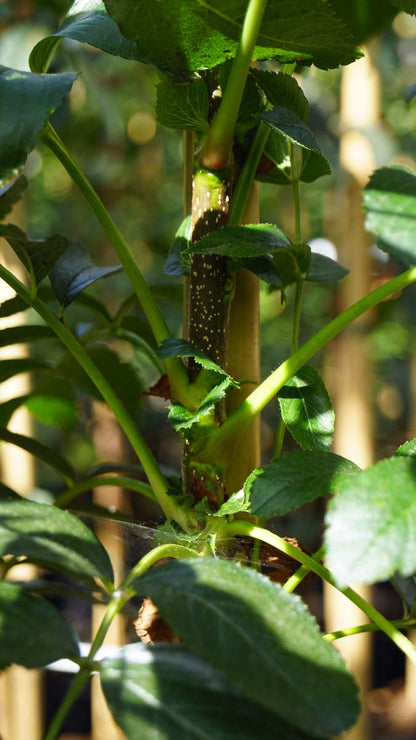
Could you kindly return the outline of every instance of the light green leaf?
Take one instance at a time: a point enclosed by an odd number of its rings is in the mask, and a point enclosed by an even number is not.
[[[410,265],[416,264],[416,174],[408,169],[398,165],[379,169],[372,176],[364,191],[364,209],[367,213],[366,228],[377,236],[377,243],[382,250],[387,252],[397,259],[402,260]]]
[[[221,506],[219,510],[212,515],[215,516],[220,517],[237,514],[242,511],[250,511],[250,503],[244,492],[244,490],[240,490],[231,495]]]
[[[62,378],[52,376],[43,377],[25,400],[25,405],[35,419],[44,424],[55,426],[61,429],[67,430],[74,427],[78,418],[78,413],[74,391],[70,384],[62,382]]]
[[[198,254],[217,254],[236,259],[252,258],[273,252],[289,244],[289,240],[283,232],[276,226],[269,224],[249,224],[251,225],[226,227],[213,231],[192,245],[191,252]]]
[[[279,402],[283,420],[286,426],[294,438],[303,449],[328,450],[331,444],[334,430],[334,413],[328,393],[324,384],[316,370],[310,366],[305,366],[285,384],[279,393]]]
[[[53,289],[59,302],[66,307],[86,288],[99,279],[106,277],[123,269],[120,265],[108,267],[100,267],[92,263],[91,259],[83,246],[77,242],[69,242],[64,252],[56,261],[49,275]]]
[[[53,605],[26,592],[20,587],[11,583],[0,581],[0,669],[10,664],[16,664],[29,668],[39,668],[61,658],[79,658],[79,650],[76,636],[69,624]]]
[[[245,501],[250,503],[247,508],[253,515],[265,517],[281,516],[296,509],[306,503],[326,495],[337,493],[342,486],[358,473],[359,469],[353,462],[334,454],[317,450],[305,450],[285,454],[271,464],[254,470],[244,484]]]
[[[361,472],[346,486],[342,488],[341,495],[331,501],[326,518],[327,528],[325,537],[329,566],[340,585],[350,580],[363,583],[373,583],[389,579],[396,571],[403,576],[409,576],[416,572],[416,460],[398,455],[381,461]]]
[[[215,384],[203,399],[196,411],[190,411],[179,403],[172,403],[169,412],[169,420],[177,431],[182,429],[189,428],[213,411],[217,403],[222,400],[230,389],[239,385],[229,376],[223,374],[219,382]]]
[[[270,104],[276,107],[282,106],[287,109],[289,109],[300,119],[304,122],[308,121],[309,113],[309,104],[302,90],[295,79],[289,75],[285,74],[262,70],[252,69],[251,74],[266,96]]]
[[[306,740],[311,737],[286,724],[275,715],[248,701],[246,697],[226,683],[220,675],[182,645],[171,645],[157,644],[153,646],[129,645],[123,648],[115,655],[103,660],[100,666],[100,675],[104,693],[113,715],[127,738],[142,738],[158,740],[243,740],[257,740],[261,738],[278,736],[287,740]]]
[[[52,469],[59,475],[64,478],[69,486],[73,483],[75,476],[75,472],[71,464],[59,453],[35,439],[19,434],[10,431],[4,428],[0,428],[0,440],[17,446],[25,450],[30,454],[37,458]]]
[[[64,252],[67,248],[68,242],[66,238],[60,235],[56,235],[40,240],[30,240],[23,231],[14,225],[9,224],[7,225],[0,225],[0,236],[6,239],[29,273],[29,274],[36,284],[40,283],[43,278],[49,273],[56,261]]]
[[[177,561],[149,571],[133,585],[141,595],[150,596],[174,631],[190,649],[209,663],[249,697],[296,727],[315,736],[337,735],[354,722],[358,712],[357,690],[354,681],[346,669],[339,652],[323,639],[315,620],[298,597],[287,593],[283,589],[255,571],[230,562],[207,558],[195,558],[186,563]],[[201,627],[209,624],[209,632]]]
[[[246,0],[234,0],[225,7],[222,0],[172,0],[168,3],[163,0],[153,0],[151,5],[145,0],[105,0],[107,11],[116,20],[125,36],[136,42],[143,59],[182,79],[190,78],[193,72],[206,68],[212,68],[235,56],[238,41],[240,37],[246,8]],[[313,62],[324,69],[352,62],[359,55],[347,30],[332,12],[325,0],[317,0],[312,4],[307,0],[298,0],[295,6],[290,0],[279,0],[278,13],[274,3],[267,4],[253,59],[268,59],[273,57],[282,62]],[[302,34],[298,33],[302,25]]]
[[[0,555],[26,556],[30,561],[43,564],[50,569],[83,576],[97,577],[111,583],[113,579],[112,566],[106,551],[90,529],[71,513],[50,505],[26,501],[0,501]]]
[[[394,454],[396,455],[405,456],[416,457],[416,437],[399,446]]]
[[[206,134],[209,130],[208,116],[209,112],[209,98],[207,86],[203,80],[197,80],[187,84],[176,84],[169,79],[165,79],[157,85],[156,116],[159,123],[166,127],[176,129],[188,129],[200,134]]]
[[[61,104],[64,98],[70,91],[76,75],[72,74],[59,74],[39,75],[10,69],[0,65],[0,191],[9,187],[10,183],[18,177],[25,163],[28,153],[34,148],[38,135],[51,115]]]

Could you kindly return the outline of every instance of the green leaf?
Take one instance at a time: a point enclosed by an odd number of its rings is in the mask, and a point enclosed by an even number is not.
[[[75,472],[71,464],[59,453],[35,439],[0,428],[0,440],[18,446],[37,458],[52,469],[59,475],[64,478],[69,486],[73,483],[75,476]]]
[[[25,397],[25,405],[36,420],[44,424],[55,426],[61,429],[67,430],[74,427],[78,419],[78,413],[74,391],[70,384],[62,382],[62,378],[51,376],[42,378],[35,387],[29,396]]]
[[[396,455],[405,456],[416,457],[416,437],[399,446],[394,454]]]
[[[0,555],[26,556],[32,562],[40,563],[53,570],[57,569],[64,572],[82,576],[97,577],[111,583],[113,579],[112,566],[106,551],[90,529],[71,513],[50,505],[26,501],[0,501]]]
[[[4,318],[29,309],[29,305],[21,298],[18,296],[14,296],[14,297],[2,302],[0,305],[0,318]]]
[[[335,13],[345,24],[353,36],[357,44],[363,43],[371,36],[390,26],[390,24],[397,12],[388,0],[331,0],[331,4]]]
[[[176,129],[188,129],[202,135],[206,134],[209,130],[208,116],[209,112],[209,98],[207,86],[202,79],[186,84],[176,84],[169,79],[165,79],[157,85],[156,116],[159,123],[166,127]]]
[[[416,485],[415,481],[416,461],[411,457],[398,456],[381,461],[361,472],[341,491],[341,495],[331,501],[327,514],[326,544],[329,566],[340,584],[344,584],[349,580],[365,583],[373,583],[389,579],[397,571],[400,575],[407,576],[416,572],[416,549],[414,545],[416,528]]]
[[[16,344],[35,341],[45,339],[56,338],[55,334],[48,326],[42,325],[27,324],[23,325],[19,325],[0,330],[0,347],[4,347]]]
[[[289,244],[289,240],[283,232],[276,226],[269,224],[249,224],[251,225],[226,227],[213,231],[192,245],[191,252],[198,254],[217,254],[236,259],[252,258],[273,252]]]
[[[37,285],[49,273],[56,261],[64,253],[68,243],[66,238],[60,235],[56,235],[40,240],[30,240],[22,230],[13,225],[10,224],[6,225],[0,225],[0,236],[6,239]]]
[[[69,624],[53,605],[26,592],[20,587],[11,583],[0,581],[0,647],[1,663],[0,668],[13,663],[29,668],[39,668],[61,658],[79,658],[79,650],[76,636]]]
[[[306,123],[309,116],[309,104],[302,90],[295,79],[289,75],[282,73],[278,73],[262,70],[252,69],[251,74],[266,96],[270,104],[274,106],[281,106],[292,111],[299,119]]]
[[[321,283],[329,283],[336,282],[343,279],[349,272],[349,271],[337,262],[321,254],[312,252],[311,257],[311,264],[307,274],[306,281],[308,282]]]
[[[49,368],[50,366],[46,361],[38,360],[31,358],[17,358],[13,359],[6,359],[1,361],[0,366],[0,383],[1,383],[18,374],[25,372],[30,372]]]
[[[218,511],[213,514],[213,516],[221,517],[224,516],[233,515],[243,511],[250,511],[250,503],[247,497],[246,497],[243,488],[233,494],[223,503]]]
[[[49,275],[53,289],[59,302],[65,307],[67,306],[86,288],[102,277],[106,277],[123,269],[120,265],[109,267],[100,267],[92,263],[84,247],[77,242],[70,242],[64,252],[55,263]]]
[[[364,191],[364,209],[367,213],[366,228],[377,236],[377,243],[382,250],[387,252],[397,259],[402,260],[410,265],[416,264],[416,174],[408,169],[398,165],[379,169],[372,176]]]
[[[67,38],[91,45],[106,52],[129,60],[146,61],[141,55],[135,44],[123,37],[116,23],[109,17],[101,0],[76,0],[69,10],[60,29],[54,34],[41,40],[32,50],[29,61],[32,72],[45,72],[54,53],[60,44],[63,38]]]
[[[10,399],[1,403],[0,406],[0,427],[7,427],[9,423],[11,418],[16,410],[22,406],[30,396],[27,394],[21,396]]]
[[[414,576],[403,577],[396,573],[390,579],[392,584],[402,601],[404,613],[404,618],[409,618],[413,619],[416,618],[416,582]]]
[[[76,75],[72,74],[57,74],[39,75],[10,69],[0,65],[0,192],[18,177],[24,165],[28,153],[34,148],[38,135],[51,115],[61,104],[64,98],[70,91]]]
[[[188,275],[190,272],[190,259],[189,250],[191,245],[192,229],[192,216],[187,216],[181,223],[176,233],[165,263],[164,272],[167,275]]]
[[[311,131],[302,120],[295,115],[290,109],[283,107],[277,107],[261,115],[261,119],[271,128],[279,133],[292,142],[319,155],[322,155],[320,147]]]
[[[353,462],[332,453],[315,450],[305,450],[285,454],[271,464],[254,470],[244,484],[245,501],[250,503],[247,510],[254,515],[268,518],[274,516],[281,516],[300,507],[304,504],[323,496],[337,493],[341,486],[347,482],[358,473],[359,469]]]
[[[213,411],[217,403],[223,399],[231,388],[238,385],[230,376],[222,374],[222,380],[214,385],[203,399],[196,411],[190,411],[179,403],[172,403],[169,412],[169,420],[177,431],[182,429],[189,428]]]
[[[5,499],[7,499],[20,500],[21,498],[14,490],[4,484],[0,482],[0,498]]]
[[[271,256],[267,255],[262,255],[262,256],[246,259],[237,260],[238,267],[251,271],[258,277],[265,282],[276,287],[281,287],[282,284],[277,272],[274,262]]]
[[[153,0],[151,7],[146,0],[105,0],[105,5],[109,14],[116,20],[125,36],[136,42],[143,60],[155,65],[179,78],[186,79],[195,71],[212,68],[235,56],[246,9],[246,0],[236,0],[224,7],[223,0],[185,0],[172,0],[168,3],[163,0]],[[333,14],[324,0],[317,0],[312,4],[307,0],[298,0],[295,6],[290,0],[280,0],[277,13],[274,3],[269,3],[265,11],[253,59],[275,58],[283,62],[313,62],[324,69],[352,62],[359,55],[346,28]],[[302,25],[302,34],[298,33]]]
[[[329,163],[325,156],[316,152],[303,149],[302,152],[302,163],[300,175],[300,180],[303,182],[312,182],[323,176],[330,175],[331,173],[331,168]]]
[[[0,220],[4,219],[7,214],[11,211],[15,204],[19,201],[27,187],[27,181],[24,175],[19,175],[11,184],[0,197]]]
[[[160,358],[165,359],[169,357],[191,357],[202,367],[219,375],[229,377],[217,364],[210,359],[200,350],[186,340],[178,338],[170,338],[163,341],[157,351],[157,354]]]
[[[166,740],[255,740],[262,738],[278,736],[287,740],[307,740],[308,736],[283,722],[277,716],[250,702],[242,694],[225,682],[220,675],[182,645],[167,645],[159,643],[153,646],[137,645],[128,645],[113,656],[104,659],[100,666],[101,683],[112,714],[127,738],[139,738]]]
[[[298,597],[288,593],[255,571],[230,562],[207,558],[195,558],[187,563],[176,561],[150,571],[133,584],[139,593],[151,597],[165,619],[188,647],[222,673],[228,681],[237,686],[249,697],[296,727],[317,736],[337,735],[354,722],[358,712],[357,692],[353,679],[348,673],[340,654],[322,638],[315,620]],[[201,625],[209,625],[209,631],[201,629]]]
[[[279,393],[279,402],[283,421],[294,438],[303,449],[328,450],[331,444],[334,430],[334,413],[329,396],[324,384],[316,370],[310,366],[305,366],[286,383]]]

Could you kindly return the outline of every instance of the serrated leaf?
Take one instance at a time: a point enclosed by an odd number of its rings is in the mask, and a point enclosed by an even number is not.
[[[0,236],[6,239],[37,285],[49,273],[56,261],[64,252],[68,244],[67,238],[59,235],[55,235],[41,240],[30,240],[23,231],[14,225],[8,224],[6,225],[0,225]]]
[[[108,53],[130,60],[145,61],[134,43],[123,37],[116,23],[109,17],[101,0],[76,0],[70,8],[59,30],[54,34],[41,40],[32,50],[29,61],[32,72],[45,72],[55,52],[64,37],[83,43],[86,43]]]
[[[49,369],[51,365],[45,361],[31,358],[13,358],[11,359],[5,359],[0,362],[0,383],[1,383],[18,374],[26,372],[30,372],[38,370]]]
[[[217,254],[232,258],[236,260],[261,256],[275,251],[289,244],[289,240],[283,232],[276,226],[269,224],[252,224],[244,226],[229,226],[213,231],[192,245],[191,252],[198,254]]]
[[[303,182],[313,182],[323,176],[330,175],[331,173],[331,168],[329,163],[325,156],[316,152],[303,149],[302,152],[302,164],[300,174],[300,180]]]
[[[0,581],[0,652],[2,665],[16,664],[29,668],[39,668],[61,658],[79,658],[79,650],[76,636],[69,624],[53,605],[26,592],[20,587],[11,583]]]
[[[274,106],[282,106],[292,111],[298,118],[304,122],[308,121],[309,113],[309,104],[302,90],[296,80],[289,75],[282,73],[278,73],[262,70],[252,69],[251,74],[266,96],[270,104]]]
[[[120,265],[109,267],[100,267],[92,263],[84,247],[77,242],[70,242],[64,252],[55,263],[49,275],[53,289],[59,302],[66,307],[86,288],[102,277],[106,277],[123,269]]]
[[[358,473],[359,469],[354,463],[340,456],[327,452],[311,450],[305,450],[285,454],[271,464],[254,470],[244,484],[245,501],[250,503],[246,509],[254,515],[268,518],[274,516],[282,516],[317,498],[338,492],[341,486],[347,482]]]
[[[11,211],[15,204],[19,201],[27,187],[27,181],[24,175],[19,175],[1,195],[0,193],[0,220],[4,219],[7,214]]]
[[[354,722],[358,712],[358,705],[355,685],[339,653],[323,640],[315,620],[298,597],[287,593],[280,587],[251,569],[230,562],[207,558],[195,558],[186,563],[177,561],[148,572],[133,584],[139,593],[151,597],[165,619],[188,647],[222,673],[226,679],[240,688],[250,698],[302,730],[317,736],[337,735]],[[209,635],[201,628],[201,624],[209,625]]]
[[[0,428],[0,440],[12,444],[25,450],[30,454],[37,458],[53,470],[59,475],[64,478],[68,485],[73,484],[75,477],[75,472],[71,464],[59,453],[35,439],[19,434],[10,431],[4,428]]]
[[[192,216],[187,216],[181,223],[176,233],[168,254],[164,267],[164,273],[167,275],[188,275],[190,272],[190,260],[189,249],[191,244],[192,228]]]
[[[405,577],[416,572],[416,485],[415,481],[416,461],[410,457],[395,456],[381,461],[361,472],[341,491],[341,495],[331,501],[326,518],[327,528],[325,537],[329,566],[340,585],[350,580],[363,583],[373,583],[389,579],[396,571]]]
[[[284,423],[294,438],[303,449],[312,449],[328,450],[331,444],[334,431],[334,420],[335,416],[329,396],[325,386],[317,371],[311,366],[305,366],[286,383],[279,393],[279,403]]]
[[[213,372],[219,375],[229,377],[217,364],[210,359],[200,350],[186,340],[173,337],[163,341],[157,350],[157,354],[160,358],[165,359],[169,357],[191,357],[205,369]]]
[[[226,395],[228,390],[237,385],[230,376],[223,374],[222,379],[219,383],[215,384],[201,402],[196,411],[190,411],[179,403],[172,403],[169,412],[169,420],[177,431],[187,428],[189,428],[213,411],[217,403],[223,399]]]
[[[244,492],[243,488],[242,490],[238,491],[233,494],[223,503],[218,511],[212,515],[219,517],[237,514],[243,511],[250,511],[250,503]]]
[[[343,279],[349,272],[349,271],[337,262],[321,254],[312,252],[311,259],[311,264],[307,274],[306,281],[308,282],[321,283],[329,283],[336,282]]]
[[[270,127],[293,143],[298,145],[319,155],[322,155],[320,147],[311,131],[302,120],[295,115],[290,109],[279,106],[261,115],[261,119]]]
[[[226,683],[218,673],[182,645],[171,645],[157,644],[152,646],[142,645],[125,646],[115,655],[104,659],[100,666],[100,675],[104,693],[113,715],[127,738],[139,737],[162,740],[199,740],[213,738],[217,740],[257,740],[263,737],[283,737],[287,740],[307,740],[308,736],[283,722],[275,715],[248,701],[246,697]]]
[[[410,439],[412,440],[407,441],[398,447],[394,454],[396,455],[405,456],[416,457],[416,438]]]
[[[122,33],[136,43],[143,59],[182,79],[189,78],[195,71],[216,66],[235,56],[246,9],[246,0],[235,0],[225,8],[222,0],[211,0],[207,2],[199,0],[172,0],[168,3],[163,0],[153,0],[151,7],[146,0],[104,0],[107,10],[120,26]],[[283,62],[312,62],[324,68],[333,67],[351,62],[360,54],[355,48],[347,30],[331,11],[324,0],[317,0],[313,5],[307,0],[301,0],[294,6],[291,0],[280,0],[278,12],[271,2],[266,8],[253,56],[255,60],[273,58]],[[298,33],[302,24],[302,35]]]
[[[30,561],[45,564],[48,568],[82,576],[97,577],[109,582],[113,580],[112,566],[106,551],[90,529],[71,513],[50,505],[38,503],[27,501],[0,501],[0,555],[26,556]]]
[[[377,243],[382,250],[387,252],[397,259],[402,260],[410,265],[416,264],[416,174],[408,169],[398,165],[379,169],[372,176],[364,191],[363,199],[364,209],[367,214],[366,223],[366,228],[377,236]]]
[[[56,74],[40,75],[14,70],[0,65],[0,192],[8,187],[19,175],[24,165],[28,153],[34,148],[38,135],[51,115],[61,104],[64,98],[70,91],[76,75],[72,74]]]
[[[166,127],[176,129],[188,129],[202,135],[209,131],[208,115],[209,111],[209,98],[207,86],[202,79],[186,84],[176,84],[170,80],[166,79],[157,85],[156,116],[159,123]]]
[[[0,347],[4,347],[27,342],[32,342],[43,339],[55,338],[56,334],[48,326],[42,325],[27,324],[23,325],[19,325],[0,330]]]

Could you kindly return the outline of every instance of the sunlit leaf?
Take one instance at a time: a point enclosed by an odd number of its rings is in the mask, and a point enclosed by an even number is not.
[[[284,423],[294,438],[303,449],[315,449],[328,450],[331,444],[334,430],[334,413],[330,399],[324,383],[315,369],[310,366],[304,366],[296,375],[291,378],[279,392],[279,402]]]
[[[208,117],[209,111],[209,98],[207,86],[203,80],[198,80],[188,84],[175,84],[167,79],[158,84],[157,89],[156,112],[157,120],[165,127],[176,129],[188,129],[200,134],[206,134],[209,129]]]
[[[9,224],[5,225],[0,225],[0,236],[6,239],[37,285],[48,274],[57,260],[66,250],[68,243],[67,239],[61,235],[56,235],[40,240],[31,240],[27,236],[19,227]]]

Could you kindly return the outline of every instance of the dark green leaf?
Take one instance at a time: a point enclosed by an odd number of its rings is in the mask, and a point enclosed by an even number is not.
[[[273,257],[273,261],[280,284],[285,287],[294,283],[299,279],[300,275],[295,255],[290,249],[283,249],[274,253]]]
[[[2,318],[10,316],[25,310],[29,309],[29,305],[19,296],[15,296],[5,301],[0,304],[0,318]]]
[[[30,561],[43,563],[49,568],[83,576],[98,577],[111,583],[113,579],[112,566],[106,551],[90,529],[72,514],[50,505],[38,503],[27,501],[0,501],[0,555],[26,556]]]
[[[303,182],[312,182],[323,176],[331,174],[331,168],[328,161],[325,156],[316,152],[303,149],[302,152],[302,163],[300,175],[300,180]]]
[[[18,446],[37,458],[52,469],[59,475],[63,477],[70,486],[74,480],[75,476],[75,472],[71,464],[59,453],[36,440],[26,436],[12,432],[4,428],[0,428],[0,440]]]
[[[7,499],[20,500],[21,498],[14,490],[4,484],[0,482],[0,498],[5,499]]]
[[[329,283],[336,282],[343,279],[349,272],[349,271],[337,262],[321,254],[312,252],[311,259],[311,264],[306,277],[307,282],[324,283]]]
[[[402,600],[405,618],[416,618],[416,582],[414,576],[403,577],[396,573],[390,579],[393,586]]]
[[[379,169],[372,176],[364,191],[364,208],[367,214],[366,223],[366,228],[376,234],[379,247],[394,257],[411,265],[416,264],[416,174],[404,167],[396,165]]]
[[[20,406],[24,404],[29,397],[29,394],[16,397],[0,403],[0,427],[7,427],[13,414]]]
[[[129,645],[123,648],[115,655],[101,661],[100,674],[104,693],[113,715],[127,737],[160,740],[257,740],[268,737],[280,737],[286,740],[307,740],[307,736],[285,723],[276,716],[251,703],[243,695],[226,683],[222,677],[209,666],[181,645],[168,645],[158,644],[153,646]]]
[[[20,343],[32,342],[42,339],[56,338],[55,334],[48,326],[40,325],[24,324],[26,325],[19,325],[0,330],[0,347],[4,347]]]
[[[70,242],[64,252],[55,263],[53,268],[49,275],[53,289],[59,302],[66,307],[76,298],[79,293],[99,279],[107,276],[121,270],[121,266],[105,267],[100,267],[92,263],[83,246],[77,242]]]
[[[222,376],[228,376],[218,365],[211,360],[200,350],[186,340],[178,338],[170,338],[163,341],[157,351],[158,356],[164,359],[171,357],[191,357],[206,370],[212,371]]]
[[[21,665],[27,668],[39,668],[61,658],[79,658],[79,650],[76,636],[69,624],[53,605],[25,592],[21,587],[1,580],[0,585],[0,652],[2,665],[15,664]]]
[[[265,106],[257,86],[253,78],[250,75],[247,79],[243,94],[242,100],[240,106],[235,131],[236,137],[243,136],[258,124],[259,115],[265,110]],[[231,69],[231,63],[229,65]]]
[[[321,156],[321,150],[318,143],[310,130],[303,121],[294,114],[290,109],[283,107],[277,107],[261,115],[261,119],[269,126],[292,142]]]
[[[331,444],[334,430],[334,413],[329,396],[324,384],[316,370],[310,366],[305,366],[294,376],[289,380],[279,393],[279,402],[284,423],[294,438],[303,449],[328,450]]]
[[[1,383],[18,374],[25,372],[30,372],[49,368],[50,366],[47,362],[30,358],[18,358],[14,359],[5,359],[0,362],[0,383]]]
[[[400,10],[416,16],[416,0],[389,0],[393,5]]]
[[[398,455],[381,461],[361,472],[341,491],[341,495],[331,501],[327,515],[326,543],[329,565],[339,583],[344,584],[349,580],[365,583],[372,583],[389,579],[396,571],[405,577],[416,572],[416,554],[415,541],[416,521],[416,460]]]
[[[353,462],[332,453],[315,450],[305,450],[285,454],[274,462],[270,464],[254,470],[244,484],[245,501],[250,503],[247,508],[253,515],[266,517],[281,516],[319,497],[325,496],[336,493],[345,482],[349,480],[358,473],[359,469]]]
[[[38,75],[27,72],[23,72],[0,66],[0,191],[17,178],[23,167],[28,153],[34,148],[38,135],[54,110],[60,106],[64,98],[70,91],[76,75],[72,74],[60,74]]]
[[[397,11],[392,6],[388,0],[331,0],[331,4],[335,13],[345,24],[353,36],[357,44],[361,44],[370,36],[389,26]]]
[[[168,3],[163,0],[153,0],[151,7],[146,0],[105,0],[106,9],[119,25],[124,35],[137,43],[143,61],[147,61],[182,79],[188,78],[197,70],[214,67],[235,56],[246,9],[246,0],[236,0],[224,7],[223,0],[210,0],[206,3],[199,0],[172,0]],[[307,0],[299,0],[295,5],[289,0],[280,0],[277,13],[274,3],[269,3],[265,11],[257,45],[253,55],[254,59],[267,59],[272,57],[284,62],[312,62],[324,68],[333,67],[351,62],[359,55],[345,27],[333,14],[324,0],[317,0],[312,4]],[[298,33],[302,25],[302,34]]]
[[[56,235],[40,240],[30,240],[25,233],[15,226],[10,224],[6,225],[0,225],[0,236],[6,239],[18,257],[22,262],[37,285],[49,273],[56,261],[63,253],[67,247],[68,242],[66,238],[60,235]]]
[[[266,96],[269,103],[276,107],[281,106],[290,110],[300,119],[304,122],[308,121],[309,113],[309,104],[302,90],[295,79],[287,74],[271,72],[263,70],[252,69],[251,73],[258,84]]]
[[[396,455],[416,457],[416,437],[399,446],[394,454]]]
[[[289,240],[278,227],[270,224],[249,224],[251,225],[226,227],[213,231],[192,245],[192,252],[198,254],[218,254],[235,259],[240,259],[256,257],[273,252],[289,244]]]
[[[54,34],[40,41],[33,49],[29,60],[31,68],[34,72],[44,72],[48,67],[50,60],[63,38],[67,38],[91,45],[106,52],[126,59],[144,61],[135,44],[123,37],[117,25],[107,14],[103,2],[99,0],[76,0],[69,10],[60,29]]]
[[[236,261],[239,267],[253,272],[258,277],[265,282],[276,287],[281,287],[282,284],[277,273],[273,259],[268,255],[264,255],[248,259],[243,259]]]
[[[203,80],[197,80],[187,84],[177,84],[166,78],[157,86],[156,117],[160,124],[169,128],[178,129],[188,129],[202,135],[207,133],[209,129],[208,117],[209,111],[209,98],[207,86]]]
[[[3,220],[7,214],[11,211],[15,204],[19,201],[27,187],[27,181],[24,175],[21,175],[17,177],[0,197],[0,220]]]
[[[354,681],[347,671],[339,652],[323,640],[315,620],[298,597],[288,593],[255,571],[230,562],[206,558],[194,558],[186,563],[177,561],[152,570],[136,581],[135,586],[141,594],[150,596],[172,628],[183,640],[185,645],[218,670],[232,683],[238,686],[247,696],[300,729],[318,736],[337,735],[354,722],[358,712],[358,705]],[[209,625],[209,631],[201,629],[201,625]]]
[[[165,275],[188,275],[190,271],[190,260],[189,249],[191,245],[192,227],[192,217],[188,215],[181,223],[176,233],[165,263],[164,269]]]

